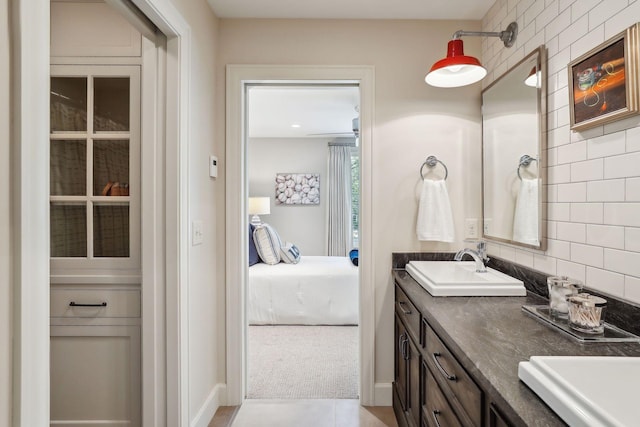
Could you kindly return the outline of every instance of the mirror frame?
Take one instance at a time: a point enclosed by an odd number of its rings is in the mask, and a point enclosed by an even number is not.
[[[537,55],[537,66],[541,73],[541,80],[540,85],[537,89],[538,127],[538,148],[539,152],[538,169],[540,183],[538,215],[539,245],[532,245],[508,239],[487,235],[484,230],[485,216],[485,166],[484,158],[485,151],[484,128],[484,117],[482,113],[481,132],[481,153],[482,189],[481,193],[482,201],[482,239],[537,250],[546,250],[547,243],[546,220],[546,214],[543,219],[543,213],[547,204],[547,121],[547,51],[544,45],[541,45],[511,67],[488,86],[481,91],[481,106],[483,102],[485,92],[493,87],[512,71],[524,63]]]

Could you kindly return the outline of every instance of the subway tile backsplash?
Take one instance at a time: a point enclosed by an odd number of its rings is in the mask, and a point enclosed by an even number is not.
[[[548,100],[547,194],[543,196],[546,210],[543,215],[547,225],[548,248],[546,252],[514,248],[506,244],[490,243],[489,254],[550,274],[568,275],[583,279],[588,287],[640,304],[640,115],[579,132],[569,130],[569,102],[567,66],[569,62],[640,20],[640,0],[497,0],[482,21],[484,31],[501,31],[513,20],[520,26],[517,44],[508,50],[495,37],[482,41],[482,60],[490,72],[482,84],[486,87],[511,65],[542,43],[548,48]]]

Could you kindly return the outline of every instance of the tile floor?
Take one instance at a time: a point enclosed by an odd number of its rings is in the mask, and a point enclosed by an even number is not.
[[[313,399],[311,400],[248,400],[240,407],[223,407],[219,408],[209,427],[297,427],[301,426],[310,427],[397,427],[392,407],[361,407],[358,400],[344,399]]]

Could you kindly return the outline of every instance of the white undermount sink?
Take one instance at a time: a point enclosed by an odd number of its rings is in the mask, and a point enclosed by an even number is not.
[[[638,398],[637,387],[640,382],[640,357],[586,357],[554,356],[532,356],[528,362],[519,362],[518,377],[530,388],[571,427],[628,427],[640,425],[640,407]]]
[[[526,296],[526,291],[523,282],[491,268],[487,268],[487,272],[482,273],[476,272],[476,263],[472,261],[410,261],[405,267],[407,272],[428,292],[433,296]]]

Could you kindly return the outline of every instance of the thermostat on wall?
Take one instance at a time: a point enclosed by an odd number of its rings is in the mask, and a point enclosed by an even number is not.
[[[217,178],[218,172],[218,160],[217,156],[210,155],[209,159],[209,163],[210,177],[215,178]]]

